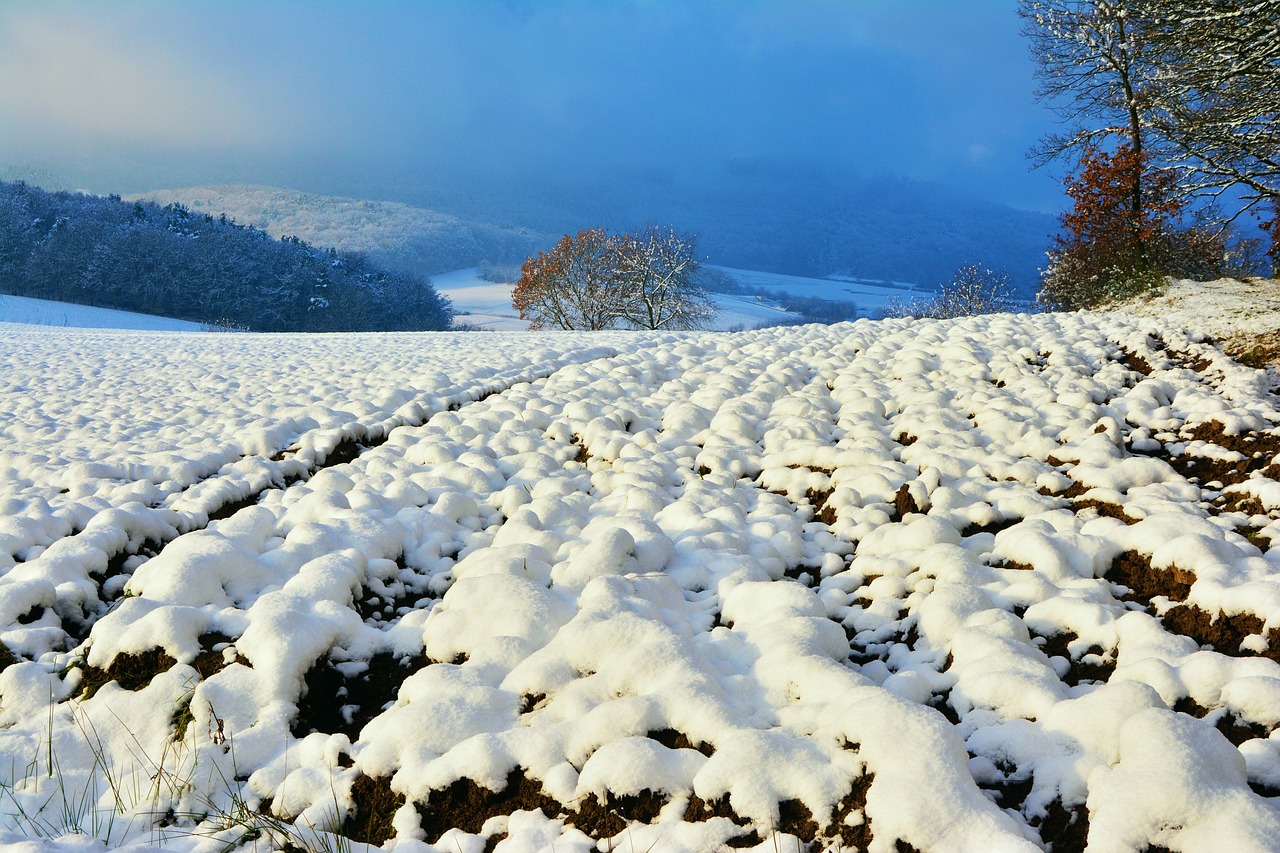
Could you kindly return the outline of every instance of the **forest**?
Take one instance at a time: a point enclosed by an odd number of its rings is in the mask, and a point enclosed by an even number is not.
[[[255,331],[407,331],[448,329],[453,310],[424,277],[377,267],[364,254],[317,247],[295,237],[277,239],[251,226],[237,224],[227,217],[196,213],[177,203],[162,207],[152,202],[66,192],[47,192],[22,182],[0,183],[0,293],[164,315],[217,327]]]

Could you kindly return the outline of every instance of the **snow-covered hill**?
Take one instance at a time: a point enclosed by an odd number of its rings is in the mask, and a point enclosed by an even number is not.
[[[849,301],[856,304],[861,315],[869,316],[897,304],[910,302],[914,298],[935,296],[936,290],[906,282],[881,282],[843,277],[813,278],[717,266],[712,267],[728,275],[739,284],[768,291],[786,293],[798,296],[840,301]]]
[[[313,245],[367,253],[377,263],[390,269],[425,275],[471,265],[485,258],[491,261],[519,261],[550,239],[525,229],[465,220],[453,215],[394,202],[315,195],[287,189],[250,185],[232,185],[156,190],[128,198],[147,198],[163,205],[179,203],[192,210],[217,216],[224,213],[242,225],[253,225],[277,237],[296,236]]]
[[[207,335],[0,327],[0,845],[83,851],[95,842],[182,851],[340,848],[332,832],[406,853],[534,851],[901,850],[935,851],[1274,850],[1280,847],[1280,548],[1280,416],[1271,376],[1239,365],[1203,337],[1156,318],[1083,313],[778,328],[739,334],[564,333],[277,335]]]
[[[1159,317],[1174,324],[1199,330],[1222,342],[1225,349],[1254,366],[1280,366],[1280,280],[1252,278],[1247,280],[1223,279],[1210,282],[1171,279],[1161,292],[1143,294],[1111,309],[1117,313],[1128,316]]]
[[[70,303],[0,294],[0,323],[19,323],[46,326],[56,326],[80,328],[103,328],[137,330],[180,331],[197,331],[201,329],[201,324],[153,315],[80,305]]]

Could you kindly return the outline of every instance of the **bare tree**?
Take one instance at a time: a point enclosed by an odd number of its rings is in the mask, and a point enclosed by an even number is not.
[[[949,282],[943,284],[937,295],[927,300],[903,300],[895,298],[883,312],[884,317],[908,317],[945,319],[1013,311],[1018,308],[1008,274],[990,269],[978,263],[967,263],[958,268]]]
[[[1148,112],[1150,123],[1168,147],[1168,159],[1179,172],[1181,190],[1188,195],[1219,197],[1229,190],[1241,191],[1243,203],[1236,214],[1280,199],[1280,0],[1141,0],[1147,47],[1151,60]]]
[[[689,330],[703,328],[715,316],[715,305],[700,287],[693,283],[700,266],[696,253],[696,237],[677,232],[674,228],[650,225],[639,236],[623,235],[618,248],[618,267],[626,289],[621,295],[619,314],[623,321],[638,328],[657,330]]]
[[[1046,136],[1032,153],[1038,166],[1065,156],[1077,157],[1116,135],[1125,138],[1137,164],[1145,162],[1149,125],[1142,106],[1146,98],[1149,61],[1142,18],[1135,13],[1142,0],[1019,0],[1019,13],[1024,21],[1023,35],[1028,38],[1037,67],[1037,97],[1059,115],[1066,126],[1065,132]],[[1144,202],[1142,173],[1136,173],[1130,182],[1129,213],[1134,220],[1142,219]]]

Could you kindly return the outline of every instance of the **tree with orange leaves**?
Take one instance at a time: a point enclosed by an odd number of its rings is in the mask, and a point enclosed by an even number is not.
[[[1172,169],[1151,167],[1149,156],[1136,151],[1125,141],[1109,152],[1090,145],[1082,154],[1079,169],[1069,178],[1066,190],[1074,205],[1060,219],[1062,230],[1049,254],[1050,263],[1042,279],[1041,302],[1055,307],[1086,308],[1158,287],[1166,275],[1206,280],[1249,271],[1256,263],[1254,242],[1235,238],[1229,230],[1195,221],[1185,222],[1186,206]],[[1136,188],[1141,186],[1142,206],[1133,205]]]
[[[522,266],[522,274],[513,291],[513,305],[521,319],[528,320],[532,329],[599,330],[612,328],[621,316],[619,296],[626,284],[617,264],[620,238],[600,228],[584,229],[574,236],[564,235],[551,250],[529,257]]]
[[[513,306],[533,329],[552,328],[586,330],[629,328],[660,330],[689,330],[703,327],[715,314],[714,304],[692,280],[700,265],[695,253],[696,239],[668,227],[650,226],[637,236],[626,233],[614,235],[598,228],[584,230],[573,236],[565,235],[552,250],[529,258],[522,267],[522,274],[513,291]]]

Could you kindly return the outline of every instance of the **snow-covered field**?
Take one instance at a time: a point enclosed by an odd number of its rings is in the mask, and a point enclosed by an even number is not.
[[[512,284],[493,283],[480,278],[474,267],[432,276],[432,285],[441,293],[451,299],[458,314],[454,323],[471,325],[499,331],[512,331],[528,329],[528,321],[521,320],[512,305]],[[719,311],[711,324],[712,330],[751,329],[765,324],[774,325],[795,321],[798,316],[753,298],[723,294],[709,294]]]
[[[881,283],[869,280],[834,276],[822,279],[718,266],[712,267],[725,273],[742,285],[789,293],[793,295],[854,302],[862,315],[871,315],[917,296],[932,297],[936,292],[910,283],[900,282]]]
[[[164,317],[26,297],[0,294],[0,323],[19,323],[46,326],[55,326],[79,328],[105,328],[139,330],[177,331],[198,331],[201,327],[196,323]]]
[[[403,852],[861,850],[1007,851],[1280,850],[1280,549],[1267,550],[1280,529],[1280,409],[1268,375],[1238,365],[1200,337],[1158,320],[1083,313],[790,327],[738,334],[561,334],[205,335],[0,327],[0,846],[53,838],[18,850],[134,845],[188,851],[342,848],[331,832]]]

